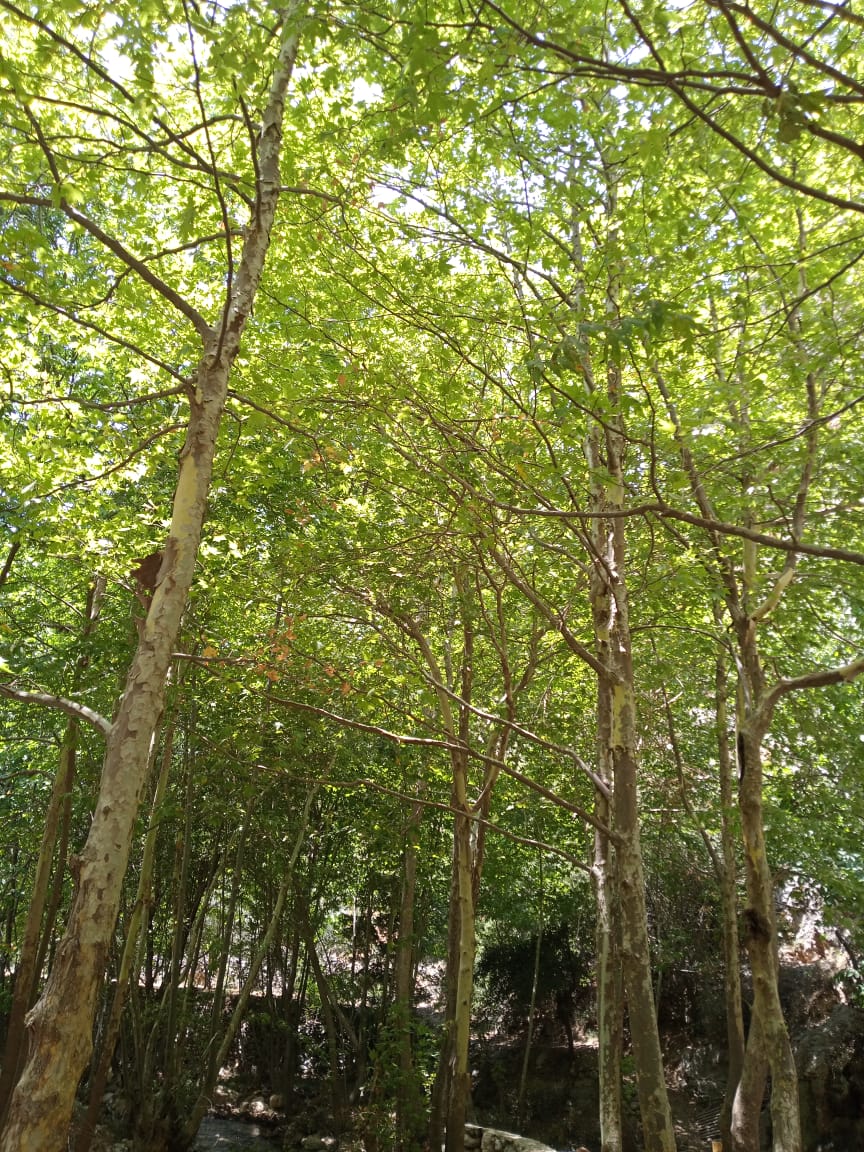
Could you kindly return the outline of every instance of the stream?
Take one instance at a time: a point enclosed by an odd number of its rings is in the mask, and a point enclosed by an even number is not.
[[[194,1148],[196,1152],[230,1152],[253,1149],[257,1152],[272,1152],[279,1147],[270,1137],[272,1131],[268,1127],[255,1123],[214,1116],[208,1116],[202,1121]]]

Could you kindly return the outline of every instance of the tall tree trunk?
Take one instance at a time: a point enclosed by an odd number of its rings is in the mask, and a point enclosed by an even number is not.
[[[0,1125],[5,1118],[24,1055],[25,1016],[35,997],[42,965],[51,935],[58,901],[48,899],[50,876],[60,826],[67,811],[71,811],[71,795],[75,779],[79,721],[72,717],[67,722],[48,807],[17,967],[0,1077]],[[86,644],[96,625],[106,584],[104,577],[98,576],[88,591],[82,640]],[[67,837],[61,833],[55,868],[55,890],[61,891],[66,862]],[[74,695],[90,660],[86,649],[77,659],[72,688]],[[44,945],[40,947],[40,928]],[[44,916],[47,902],[49,915]]]
[[[473,973],[476,947],[471,844],[471,822],[467,807],[464,767],[454,781],[453,803],[456,810],[454,833],[454,852],[456,864],[456,899],[458,938],[453,1064],[449,1106],[447,1112],[445,1146],[446,1152],[464,1152],[464,1132],[470,1098],[469,1042],[473,991]]]
[[[405,632],[415,641],[435,685],[442,725],[451,745],[450,759],[452,779],[451,804],[454,814],[451,884],[448,914],[448,946],[446,976],[445,1026],[430,1110],[430,1143],[433,1148],[439,1147],[442,1134],[447,1152],[464,1152],[464,1128],[470,1097],[469,1050],[475,940],[474,861],[472,843],[472,810],[468,798],[468,763],[470,704],[472,694],[474,628],[469,586],[462,569],[454,572],[456,594],[460,607],[463,644],[458,701],[458,714],[454,712],[448,681],[418,623],[403,616],[395,617]]]
[[[613,827],[619,838],[617,856],[620,901],[622,970],[635,1061],[640,1108],[646,1152],[675,1152],[675,1138],[666,1086],[653,992],[644,877],[641,852],[637,788],[638,763],[635,691],[626,572],[625,519],[619,515],[610,519],[610,547],[606,571],[610,586],[612,614],[608,631],[611,704],[611,757],[613,781]],[[607,467],[613,482],[606,491],[607,510],[622,512],[625,506],[623,458],[624,440],[616,414],[620,403],[620,375],[616,366],[610,363],[607,372],[608,392],[614,414],[606,426]]]
[[[455,912],[457,921],[456,954],[448,958],[448,963],[456,962],[456,993],[450,1097],[447,1113],[445,1141],[446,1152],[464,1152],[465,1127],[470,1101],[469,1049],[474,968],[476,948],[475,909],[475,865],[472,841],[471,808],[468,797],[468,749],[470,741],[470,706],[473,688],[474,634],[473,613],[468,583],[462,571],[457,569],[455,581],[460,608],[463,638],[458,729],[458,748],[451,752],[452,782],[451,802],[454,813],[455,906],[451,900],[451,911]],[[451,719],[446,726],[455,735]]]
[[[172,1092],[176,1077],[178,1056],[177,1033],[178,998],[180,994],[181,964],[186,933],[188,882],[192,843],[192,824],[194,813],[195,758],[190,746],[196,727],[195,709],[193,704],[192,715],[188,718],[184,741],[185,780],[182,843],[175,845],[175,859],[179,853],[179,866],[175,864],[174,919],[167,985],[165,992],[165,1035],[164,1074],[167,1091]],[[194,972],[195,955],[190,957],[190,966]],[[154,1022],[154,1031],[158,1024]]]
[[[601,1152],[622,1152],[623,1142],[621,1110],[621,1062],[623,1046],[623,993],[620,960],[620,923],[615,849],[608,835],[596,828],[592,874],[597,910],[596,935],[596,954],[599,1102]],[[608,827],[611,817],[611,806],[608,799],[598,791],[595,796],[594,812],[598,820]]]
[[[421,1105],[413,1055],[413,988],[415,941],[414,922],[418,852],[417,843],[422,815],[422,805],[416,804],[412,810],[405,830],[397,948],[395,962],[394,987],[394,1002],[391,1014],[397,1033],[399,1068],[396,1097],[396,1130],[397,1152],[406,1152],[419,1146],[422,1128]]]
[[[330,1065],[332,1119],[335,1132],[340,1133],[344,1129],[348,1107],[346,1086],[339,1054],[339,1034],[330,984],[323,970],[318,956],[314,932],[309,917],[309,909],[305,904],[300,912],[302,929],[307,954],[318,991]],[[300,908],[301,897],[295,892],[295,908]]]
[[[150,900],[158,825],[166,792],[173,749],[174,726],[172,722],[165,733],[162,760],[152,805],[151,816],[146,836],[136,899],[128,923],[113,1001],[99,1056],[90,1078],[88,1106],[75,1135],[74,1152],[89,1152],[119,1035],[126,995],[137,953],[144,909]]]
[[[49,800],[35,875],[16,968],[13,996],[8,1023],[0,1079],[0,1117],[5,1117],[25,1054],[25,1017],[31,1004],[32,991],[38,982],[39,972],[37,965],[41,924],[47,896],[57,833],[64,798],[71,789],[74,778],[78,730],[78,720],[70,719],[66,726],[51,795]],[[57,860],[57,868],[62,871],[66,861]]]
[[[522,1130],[525,1119],[525,1106],[529,1068],[534,1029],[541,960],[543,936],[545,928],[544,911],[543,857],[541,848],[539,856],[539,899],[537,932],[533,963],[531,988],[524,1051],[517,1097],[517,1127]]]
[[[612,736],[612,687],[607,677],[597,677],[597,704],[596,771],[607,790],[595,789],[594,813],[601,827],[595,827],[592,881],[596,904],[596,967],[598,1034],[599,1116],[602,1152],[621,1152],[623,1139],[621,1111],[621,1062],[623,1050],[623,988],[621,970],[620,906],[616,849],[611,837],[600,829],[612,827],[614,784],[611,758]],[[590,595],[596,654],[603,667],[610,667],[610,626],[613,616],[608,557],[611,525],[608,520],[597,516],[590,527],[593,561],[590,584]],[[598,424],[592,423],[586,445],[587,461],[593,474],[599,477],[606,466],[602,432]],[[606,498],[604,486],[597,481],[592,484],[592,509],[604,510]]]
[[[638,761],[634,675],[626,571],[624,452],[626,443],[621,415],[621,374],[611,353],[607,356],[605,398],[610,414],[602,425],[589,426],[586,454],[592,474],[591,497],[593,512],[599,514],[589,537],[593,562],[591,595],[596,649],[604,670],[598,677],[598,739],[607,742],[599,757],[600,767],[610,775],[612,823],[617,841],[615,860],[620,928],[621,967],[635,1061],[645,1152],[675,1152],[675,1138],[665,1079],[655,1007],[640,838],[637,789]],[[618,322],[617,190],[615,174],[600,151],[606,175],[606,204],[607,322],[614,327]],[[610,1140],[621,1139],[612,1112],[615,1106],[612,1085],[604,1084]],[[586,358],[584,377],[589,392],[597,391],[591,366]],[[607,995],[615,996],[614,980],[607,971],[602,987]],[[581,270],[581,253],[578,231],[574,231],[574,259]],[[614,1015],[610,1006],[609,1025],[614,1028]]]
[[[283,1004],[287,995],[288,999],[283,1011],[283,1018],[288,1028],[282,1055],[279,1085],[283,1094],[286,1111],[290,1106],[293,1099],[297,1070],[299,1042],[299,1029],[304,1013],[310,965],[308,956],[302,946],[302,936],[296,921],[293,930],[289,975],[282,992]]]
[[[451,1096],[452,1075],[454,1066],[455,1025],[457,997],[457,981],[460,926],[458,911],[458,883],[455,838],[453,845],[448,920],[447,959],[445,971],[444,1008],[444,1026],[435,1079],[431,1093],[429,1145],[435,1152],[443,1146],[445,1139],[448,1107]]]
[[[205,334],[203,351],[189,398],[190,412],[174,498],[170,528],[154,593],[115,718],[110,728],[95,811],[85,846],[74,864],[75,893],[68,923],[42,997],[28,1017],[28,1059],[13,1095],[0,1146],[3,1152],[60,1152],[65,1147],[76,1088],[90,1056],[96,1000],[117,915],[136,816],[145,781],[155,729],[162,707],[165,681],[193,578],[219,429],[231,370],[262,274],[281,186],[279,165],[285,98],[297,51],[296,8],[291,8],[283,20],[280,47],[258,143],[256,202],[221,323]]]
[[[755,1021],[759,1029],[753,1043],[748,1042],[743,1065],[748,1081],[754,1077],[753,1064],[767,1059],[771,1076],[771,1111],[774,1152],[801,1152],[798,1087],[794,1057],[779,997],[777,939],[773,900],[773,882],[767,860],[762,799],[762,753],[763,725],[755,722],[745,726],[738,734],[740,765],[739,799],[745,854],[745,879],[748,905],[743,914],[745,939],[752,972]],[[741,1122],[744,1118],[736,1100],[738,1127],[733,1127],[733,1150],[743,1152]],[[750,1132],[754,1125],[752,1116],[746,1123]]]
[[[208,1056],[204,1079],[209,1082],[212,1078],[214,1083],[218,1073],[217,1058],[218,1043],[224,1029],[225,993],[230,958],[237,955],[239,950],[236,944],[232,947],[232,940],[242,879],[250,817],[256,801],[254,795],[248,803],[238,835],[237,845],[231,869],[231,885],[227,908],[224,912],[220,936],[220,952],[211,1012],[209,1041],[207,1047]]]
[[[730,1141],[733,1152],[760,1152],[760,1116],[766,1088],[768,1064],[760,1021],[754,1011],[751,1018],[740,1076],[733,1099],[730,1120]]]
[[[646,1152],[674,1152],[676,1146],[665,1080],[653,992],[644,880],[638,822],[635,741],[635,708],[632,679],[617,687],[613,703],[614,827],[620,838],[618,852],[620,895],[622,968],[637,1077],[637,1083]]]
[[[720,1119],[720,1128],[725,1150],[731,1149],[732,1109],[744,1062],[745,1044],[741,984],[737,911],[737,869],[735,847],[736,838],[733,820],[734,804],[732,783],[733,765],[729,736],[727,673],[725,654],[721,647],[716,661],[715,696],[721,813],[721,867],[720,884],[728,1067],[725,1097]],[[720,610],[717,606],[714,618],[720,623]]]

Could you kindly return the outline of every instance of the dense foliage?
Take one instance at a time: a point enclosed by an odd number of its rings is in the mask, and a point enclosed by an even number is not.
[[[625,581],[598,546],[597,524],[619,524],[626,542],[626,603],[637,711],[639,816],[655,974],[702,966],[720,984],[722,829],[739,836],[739,812],[721,780],[765,699],[759,810],[779,902],[806,891],[860,972],[864,878],[860,732],[864,599],[862,381],[861,19],[846,6],[818,2],[642,4],[324,5],[280,13],[266,3],[0,3],[0,527],[0,653],[2,997],[8,1009],[41,851],[49,871],[35,928],[36,984],[51,966],[99,792],[103,745],[163,572],[141,573],[172,531],[172,499],[202,356],[219,359],[262,199],[259,151],[281,25],[295,23],[300,46],[283,112],[280,197],[261,282],[229,377],[194,582],[183,612],[107,965],[93,1069],[105,1048],[112,981],[129,990],[118,1028],[125,1119],[145,1143],[179,1131],[204,1097],[238,995],[261,997],[227,1050],[285,1097],[313,1070],[328,1070],[336,1119],[362,1098],[368,1138],[415,1146],[434,1069],[435,1036],[406,1016],[397,974],[407,947],[411,1005],[426,1000],[448,954],[453,816],[468,811],[484,1009],[572,1024],[595,954],[590,883],[598,819],[598,676],[604,676],[596,580]]]

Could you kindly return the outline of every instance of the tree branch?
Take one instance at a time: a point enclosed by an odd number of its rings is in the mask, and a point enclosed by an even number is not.
[[[15,283],[5,276],[0,276],[0,282],[9,290],[29,300],[38,307],[51,311],[77,325],[95,332],[111,342],[129,351],[185,384],[185,377],[170,364],[151,354],[130,341],[119,336],[93,321],[81,316],[70,308],[51,302],[21,285]],[[76,307],[92,307],[87,304]]]
[[[548,800],[555,806],[572,813],[610,837],[617,844],[620,838],[590,813],[555,792],[496,758],[477,751],[470,746],[436,738],[412,736],[391,731],[380,726],[353,719],[325,708],[273,694],[269,689],[265,697],[273,703],[321,717],[345,727],[375,735],[405,746],[423,747],[450,752],[456,751],[463,752],[469,757],[495,767],[502,773]],[[175,651],[173,659],[187,660],[213,671],[214,665],[224,662]],[[260,690],[244,685],[247,691],[257,695],[264,695]]]
[[[93,709],[70,699],[39,692],[32,692],[15,688],[8,684],[0,684],[0,695],[23,703],[34,704],[60,711],[76,719],[85,721],[93,727],[103,736],[107,736],[111,729],[111,722]]]
[[[842,683],[851,683],[864,672],[864,657],[846,665],[809,673],[790,679],[782,679],[772,687],[764,698],[763,708],[769,716],[777,702],[784,696],[795,691],[832,685]]]
[[[183,431],[186,426],[179,422],[158,430],[141,442],[128,454],[116,464],[112,465],[100,473],[75,479],[58,485],[46,492],[40,494],[38,498],[43,500],[57,493],[102,480],[121,470],[125,467],[143,451],[163,436],[179,431]]]
[[[1,572],[0,573],[0,588],[2,588],[7,580],[13,563],[17,554],[21,547],[22,541],[20,534],[13,539]]]
[[[145,262],[131,253],[115,238],[106,233],[98,224],[63,200],[58,205],[49,197],[25,195],[0,191],[0,201],[35,207],[60,208],[67,217],[95,238],[179,311],[192,323],[202,340],[206,340],[210,333],[210,326],[199,311],[152,271]]]
[[[466,812],[447,803],[418,797],[387,786],[368,778],[359,778],[354,780],[341,781],[326,779],[326,786],[333,788],[367,788],[422,807],[430,808],[451,814],[465,816]],[[590,866],[571,853],[547,842],[519,835],[473,812],[468,812],[467,817],[471,823],[493,831],[518,844],[554,854],[566,860],[582,871],[590,874],[592,870]],[[611,830],[607,830],[607,835],[613,836]]]

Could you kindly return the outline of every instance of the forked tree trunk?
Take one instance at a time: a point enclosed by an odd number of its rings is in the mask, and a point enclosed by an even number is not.
[[[256,203],[248,227],[242,255],[221,324],[206,333],[190,401],[186,439],[181,454],[170,527],[155,591],[114,721],[109,731],[97,802],[87,841],[75,864],[75,892],[69,920],[42,997],[28,1017],[29,1056],[12,1097],[0,1147],[5,1152],[59,1152],[65,1148],[76,1088],[91,1054],[93,1021],[98,991],[114,929],[136,816],[145,780],[155,728],[161,711],[166,677],[193,577],[220,422],[226,398],[228,379],[260,281],[280,191],[279,163],[285,97],[297,51],[296,8],[285,15],[280,47],[258,145]]]

